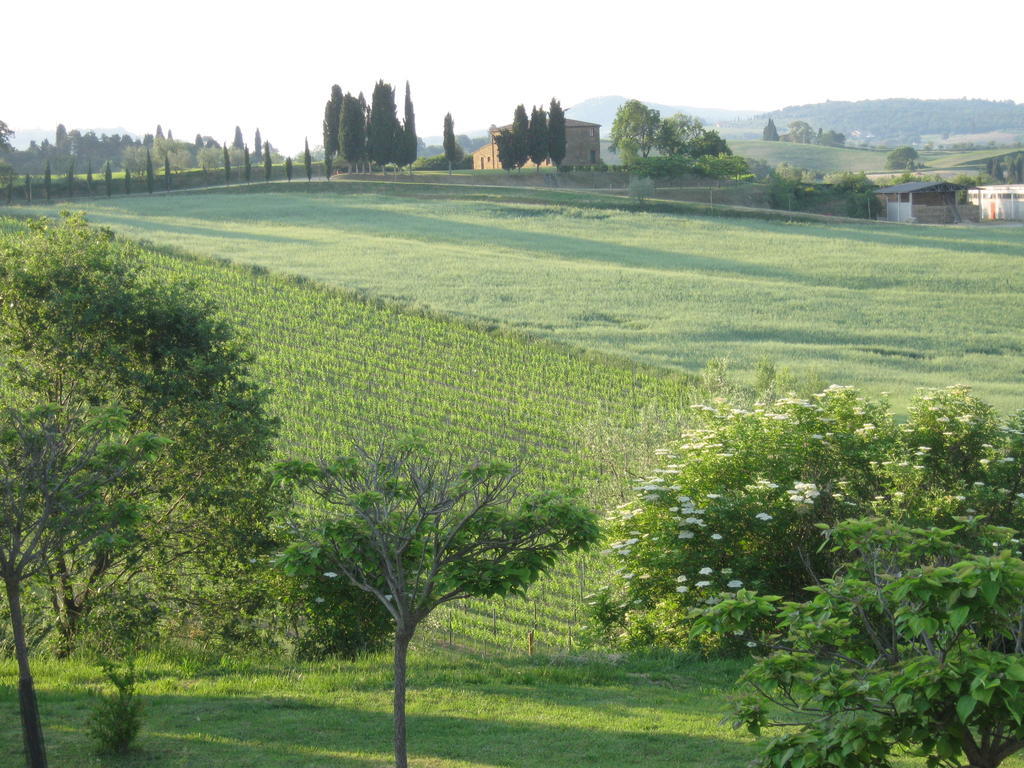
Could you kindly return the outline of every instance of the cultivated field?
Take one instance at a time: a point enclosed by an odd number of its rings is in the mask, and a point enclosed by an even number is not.
[[[889,391],[900,408],[917,387],[966,383],[1005,411],[1024,406],[1019,383],[1024,364],[1024,273],[1020,269],[1024,231],[1015,227],[908,227],[866,223],[818,224],[675,216],[530,203],[522,189],[514,202],[357,194],[358,183],[342,183],[336,195],[218,193],[124,199],[83,204],[92,218],[125,234],[193,252],[301,275],[326,284],[399,298],[412,303],[685,372],[698,372],[710,357],[728,357],[733,367],[747,372],[763,356],[825,381],[859,385],[872,392]]]

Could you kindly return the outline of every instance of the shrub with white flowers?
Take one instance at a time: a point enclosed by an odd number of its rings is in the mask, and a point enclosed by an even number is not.
[[[949,525],[957,515],[984,515],[992,523],[1020,528],[1024,514],[1024,415],[1001,421],[993,409],[961,387],[921,392],[912,402],[906,422],[899,423],[884,400],[869,399],[850,387],[833,386],[808,399],[787,398],[744,410],[721,403],[696,407],[703,425],[658,452],[659,467],[637,484],[635,498],[608,515],[605,554],[613,560],[614,579],[590,598],[596,620],[607,638],[631,646],[687,644],[688,610],[742,589],[800,599],[811,580],[809,573],[828,574],[834,569],[833,554],[822,549],[819,523],[832,527],[843,519],[872,515],[920,525]],[[750,638],[738,636],[729,642],[743,648]]]

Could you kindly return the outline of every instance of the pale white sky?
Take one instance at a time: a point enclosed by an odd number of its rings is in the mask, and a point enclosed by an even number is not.
[[[397,86],[400,102],[406,80],[410,81],[420,136],[440,135],[445,112],[452,111],[457,134],[509,121],[516,103],[545,104],[554,96],[566,107],[588,98],[615,94],[675,105],[763,110],[819,101],[896,97],[933,98],[973,97],[1024,102],[1024,80],[1013,66],[985,66],[1001,59],[977,54],[1013,41],[1000,30],[1019,29],[1024,13],[1021,0],[987,0],[983,15],[966,6],[922,0],[841,3],[816,0],[706,2],[702,0],[602,4],[561,0],[406,2],[402,0],[265,3],[186,0],[155,5],[117,0],[28,2],[13,0],[0,15],[6,65],[0,84],[0,118],[14,129],[116,127],[151,133],[158,123],[188,141],[198,132],[229,140],[237,123],[250,143],[256,128],[283,152],[298,152],[305,136],[319,145],[323,107],[334,82],[347,91],[369,93],[379,77]],[[512,8],[518,8],[523,22],[503,33]]]

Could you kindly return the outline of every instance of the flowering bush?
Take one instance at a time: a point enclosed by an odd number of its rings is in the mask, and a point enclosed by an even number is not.
[[[809,399],[786,398],[748,410],[725,406],[696,406],[703,418],[703,427],[684,434],[681,441],[660,451],[661,465],[637,486],[635,498],[612,513],[606,524],[607,554],[615,559],[613,582],[592,597],[595,617],[606,635],[627,645],[685,644],[688,610],[713,604],[742,588],[796,600],[811,580],[810,573],[829,574],[835,569],[834,554],[823,549],[819,523],[831,527],[843,519],[871,515],[922,525],[949,525],[957,515],[985,515],[992,523],[1019,526],[1024,500],[1020,458],[1024,453],[1024,417],[1001,423],[992,408],[961,387],[925,392],[914,398],[906,423],[897,423],[884,401],[870,400],[852,388],[833,386]]]

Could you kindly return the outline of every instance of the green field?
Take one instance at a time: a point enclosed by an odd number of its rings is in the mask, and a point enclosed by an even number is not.
[[[601,352],[624,354],[636,361],[693,373],[712,357],[724,357],[746,372],[764,355],[801,373],[816,372],[824,381],[858,385],[874,393],[889,391],[897,407],[904,406],[917,387],[966,383],[1005,411],[1024,407],[1020,381],[1024,366],[1024,273],[1019,269],[1024,231],[1014,227],[909,227],[867,223],[817,224],[664,215],[530,203],[528,193],[520,189],[514,202],[445,198],[359,194],[359,183],[337,184],[338,194],[197,194],[81,203],[92,218],[124,234],[191,252],[263,267],[496,324]]]
[[[729,145],[735,154],[767,163],[772,166],[786,163],[793,166],[823,173],[847,171],[872,173],[884,171],[887,150],[860,149],[756,140],[758,141],[730,141]]]

